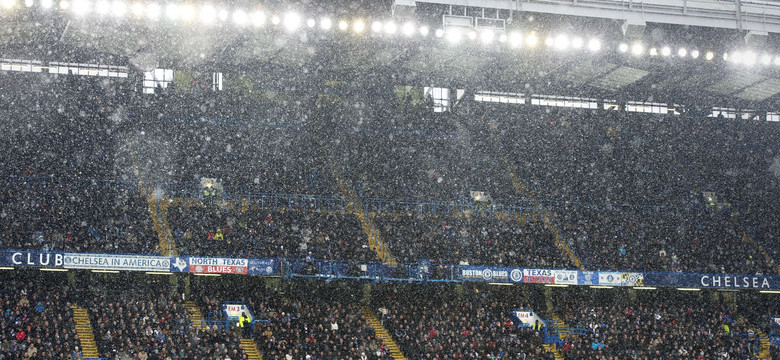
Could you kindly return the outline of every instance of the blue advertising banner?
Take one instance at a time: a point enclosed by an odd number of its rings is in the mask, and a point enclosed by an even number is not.
[[[248,266],[248,275],[274,275],[280,273],[278,263],[275,259],[249,259]]]
[[[780,277],[776,276],[754,275],[711,274],[672,273],[670,272],[649,272],[644,274],[644,285],[649,286],[693,287],[700,288],[719,288],[742,289],[757,289],[761,290],[774,289],[780,289]]]
[[[598,272],[594,271],[579,271],[578,280],[578,285],[599,285],[599,276]]]
[[[480,281],[497,282],[518,283],[523,282],[523,269],[519,268],[507,267],[474,266],[464,265],[460,267],[460,274],[463,281]]]
[[[63,254],[61,253],[24,250],[15,251],[11,250],[0,253],[0,265],[9,266],[34,266],[57,267],[63,267]]]
[[[64,253],[63,266],[69,269],[121,270],[138,271],[153,271],[166,272],[170,271],[171,258],[164,256],[127,255],[115,254],[100,254],[78,253]]]

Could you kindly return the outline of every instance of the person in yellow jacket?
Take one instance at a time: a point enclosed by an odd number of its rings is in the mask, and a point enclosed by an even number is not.
[[[241,328],[243,335],[244,338],[249,338],[250,336],[250,332],[251,322],[249,318],[244,311],[242,314],[240,318],[239,317],[238,327]]]
[[[219,229],[217,229],[217,231],[215,235],[214,236],[214,240],[223,240],[224,238],[221,228]]]

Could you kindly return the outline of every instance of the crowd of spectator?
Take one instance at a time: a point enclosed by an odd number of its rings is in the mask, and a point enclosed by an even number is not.
[[[531,329],[518,329],[510,314],[511,310],[518,307],[531,308],[531,303],[517,303],[517,294],[512,291],[503,291],[491,289],[473,290],[459,294],[453,292],[451,287],[440,287],[433,285],[394,285],[375,291],[372,302],[381,318],[384,326],[395,338],[407,359],[554,359],[553,354],[543,348],[543,339],[540,333]]]
[[[632,300],[623,294],[606,294],[580,289],[561,289],[553,298],[556,312],[569,327],[591,330],[589,334],[577,336],[567,336],[563,338],[562,350],[568,360],[590,359],[596,357],[611,357],[639,359],[708,359],[751,358],[756,352],[756,339],[747,335],[753,331],[748,323],[739,320],[726,302],[698,293],[688,294],[672,289],[641,293]]]
[[[542,222],[519,219],[500,220],[491,214],[476,214],[469,216],[452,217],[399,214],[380,214],[375,218],[385,242],[389,245],[394,256],[404,262],[414,262],[420,259],[432,260],[432,263],[511,266],[529,266],[559,268],[568,268],[572,266],[555,244],[551,231],[545,228]]]
[[[368,246],[366,237],[356,217],[345,213],[321,211],[289,210],[284,211],[263,209],[253,205],[241,210],[231,212],[222,207],[207,204],[193,206],[170,208],[169,213],[169,222],[177,245],[185,254],[265,258],[274,257],[320,259],[352,259],[364,261],[377,261],[376,254]]]
[[[375,335],[374,331],[367,322],[360,307],[362,292],[362,286],[358,283],[336,283],[300,282],[288,284],[283,291],[276,289],[260,288],[255,284],[237,281],[208,282],[204,280],[200,283],[204,291],[199,292],[201,308],[212,319],[222,319],[222,302],[245,303],[252,311],[255,319],[266,321],[255,325],[253,336],[265,359],[348,360],[384,360],[392,358],[385,343]]]
[[[89,309],[93,329],[101,357],[112,359],[169,360],[185,359],[222,360],[233,360],[246,359],[246,354],[241,346],[238,333],[234,327],[227,328],[190,326],[191,322],[184,303],[183,294],[172,293],[169,279],[135,278],[129,273],[86,284],[88,288],[86,293],[81,295]]]
[[[33,272],[18,271],[1,275],[3,285],[0,290],[0,359],[7,360],[25,359],[30,360],[81,360],[78,337],[75,332],[70,299],[71,290],[62,281]]]

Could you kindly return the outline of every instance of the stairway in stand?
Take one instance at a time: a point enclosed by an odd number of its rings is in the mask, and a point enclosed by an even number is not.
[[[75,329],[80,341],[80,345],[83,359],[95,359],[99,358],[99,355],[95,341],[89,315],[87,310],[80,308],[76,305],[72,305],[73,315],[75,323]]]
[[[554,355],[555,360],[564,360],[564,358],[562,355],[558,350],[556,345],[554,344],[543,344],[544,349]]]
[[[184,303],[190,319],[190,321],[194,323],[192,326],[197,327],[201,327],[202,323],[204,319],[202,315],[201,311],[197,303],[193,301],[188,301]]]
[[[772,359],[770,351],[771,343],[769,338],[764,332],[759,329],[756,329],[756,333],[759,337],[760,341],[759,355],[758,353],[757,358],[761,360],[768,359]]]
[[[243,337],[240,341],[243,348],[248,357],[249,360],[263,360],[262,356],[258,350],[256,343],[251,339],[243,339]]]
[[[364,306],[363,309],[364,316],[369,324],[374,330],[376,334],[387,346],[394,360],[407,360],[394,340],[383,326],[378,318],[368,306]]]

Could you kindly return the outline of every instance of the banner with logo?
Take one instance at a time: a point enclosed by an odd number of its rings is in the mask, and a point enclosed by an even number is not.
[[[663,272],[649,272],[643,274],[643,285],[648,286],[691,287],[704,288],[756,289],[762,290],[775,289],[780,289],[780,277],[776,276],[754,275],[712,274],[699,274],[685,273]]]
[[[232,258],[220,258],[198,257],[187,257],[188,271],[191,273],[227,274],[233,274],[246,275],[248,272],[248,259]]]
[[[278,265],[278,262],[273,259],[248,259],[248,275],[274,275],[280,273]]]
[[[543,324],[544,320],[540,317],[531,309],[515,309],[512,313],[515,318],[519,323],[523,327],[533,327],[536,323]]]
[[[578,278],[578,285],[599,285],[599,273],[595,271],[579,271]]]
[[[599,285],[620,286],[643,286],[644,282],[643,281],[644,277],[642,273],[634,272],[609,272],[599,271],[598,283]]]
[[[555,277],[554,270],[548,269],[523,269],[523,283],[549,284],[555,284]]]
[[[578,285],[578,271],[574,270],[553,270],[554,282],[555,284],[570,285]]]
[[[70,269],[118,270],[139,271],[149,271],[170,272],[170,258],[162,256],[129,255],[109,254],[69,253],[63,254],[63,267]]]
[[[478,281],[497,282],[518,283],[523,281],[523,270],[519,268],[505,267],[472,266],[469,265],[462,265],[460,269],[461,278],[465,281]]]
[[[63,253],[22,250],[24,251],[5,251],[0,254],[0,265],[7,266],[20,266],[53,267],[63,267]]]

